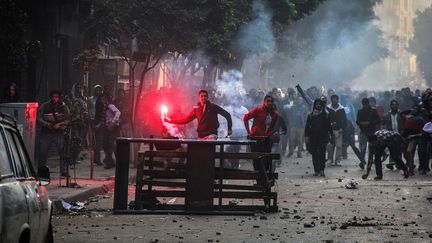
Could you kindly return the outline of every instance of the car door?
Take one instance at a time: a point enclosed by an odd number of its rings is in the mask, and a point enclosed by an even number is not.
[[[27,226],[28,218],[28,213],[26,197],[23,189],[20,185],[20,183],[16,178],[15,169],[11,152],[10,154],[8,143],[4,131],[0,125],[0,225],[0,242],[18,242],[22,230]]]
[[[40,237],[39,230],[39,226],[42,207],[39,195],[39,188],[36,179],[33,175],[28,164],[29,162],[26,157],[22,147],[20,139],[18,133],[15,129],[6,128],[5,132],[13,159],[13,163],[15,167],[15,173],[21,187],[24,192],[26,198],[28,210],[28,223],[30,227],[30,232],[31,242],[39,242]]]
[[[32,201],[33,209],[38,211],[34,213],[39,216],[39,220],[35,216],[36,227],[32,228],[35,233],[37,229],[37,239],[43,241],[45,238],[49,227],[50,219],[50,205],[49,200],[48,193],[45,187],[41,186],[39,182],[36,179],[36,173],[33,168],[31,161],[26,149],[23,141],[18,132],[19,131],[14,131],[12,134],[21,159],[22,167],[23,167],[26,179],[24,183],[27,188],[33,193],[35,194],[30,197],[36,197]]]

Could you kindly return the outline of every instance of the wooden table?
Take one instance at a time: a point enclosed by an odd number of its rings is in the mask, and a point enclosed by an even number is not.
[[[213,206],[214,171],[215,163],[216,146],[220,146],[220,151],[224,151],[224,145],[249,145],[256,142],[252,140],[233,140],[226,138],[215,140],[183,139],[165,139],[143,138],[117,138],[117,159],[115,179],[114,206],[114,210],[127,210],[127,196],[128,188],[130,143],[149,143],[152,150],[155,143],[178,143],[187,145],[187,163],[186,168],[187,172],[186,181],[186,195],[185,200],[186,210],[191,211],[203,211],[210,210]]]

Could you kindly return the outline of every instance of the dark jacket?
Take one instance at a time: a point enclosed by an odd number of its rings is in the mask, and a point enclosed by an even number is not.
[[[326,112],[320,112],[320,113],[316,115],[311,112],[308,116],[306,121],[305,130],[305,137],[309,137],[310,144],[328,143],[330,140],[330,136],[333,136],[333,133],[328,115]]]
[[[380,122],[381,122],[377,112],[374,108],[370,107],[366,108],[368,109],[363,108],[359,109],[357,115],[357,120],[356,122],[362,132],[366,134],[372,134],[379,129]],[[369,125],[360,125],[361,121],[362,123],[364,121],[369,121]]]
[[[337,108],[333,108],[333,107],[330,103],[327,107],[327,109],[329,113],[330,124],[332,124],[333,131],[334,130],[338,130],[342,129],[346,127],[347,120],[345,110],[343,106],[339,104],[338,104]]]
[[[70,114],[68,108],[64,102],[60,101],[58,105],[56,106],[50,101],[44,103],[38,108],[37,119],[38,123],[42,126],[42,132],[63,132],[67,127],[69,123],[70,119]],[[56,130],[50,127],[58,123],[62,124],[61,128]]]
[[[392,131],[393,130],[392,125],[392,121],[391,117],[392,113],[390,110],[388,113],[384,115],[382,122],[382,128],[385,129]],[[403,120],[399,111],[398,110],[396,119],[397,121],[397,126],[398,130],[395,132],[399,132],[397,133],[402,134],[404,124]]]
[[[197,126],[198,137],[202,138],[212,134],[218,135],[217,129],[219,128],[218,115],[219,114],[226,118],[228,126],[228,130],[232,130],[232,122],[231,115],[225,110],[219,106],[210,102],[207,102],[206,107],[204,112],[204,108],[199,102],[186,117],[181,119],[172,119],[170,122],[174,124],[185,124],[195,119],[199,120],[198,121],[198,128]]]

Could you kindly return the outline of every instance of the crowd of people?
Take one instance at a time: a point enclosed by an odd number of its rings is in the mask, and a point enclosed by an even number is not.
[[[115,140],[124,130],[128,131],[128,115],[130,111],[129,102],[122,89],[118,90],[115,101],[113,98],[111,86],[95,85],[93,89],[93,96],[89,97],[85,95],[84,88],[80,83],[75,83],[67,94],[63,94],[57,90],[52,90],[49,95],[49,100],[39,105],[37,115],[37,123],[39,130],[37,137],[38,157],[38,162],[39,170],[46,170],[48,155],[49,150],[53,147],[60,158],[60,173],[62,177],[69,177],[68,165],[73,164],[79,164],[84,157],[85,153],[81,153],[84,148],[91,148],[94,152],[94,163],[108,169],[115,167],[115,159],[112,154],[116,152],[115,147]],[[17,95],[16,85],[12,85],[5,90],[9,93]],[[19,102],[18,97],[14,100],[8,97],[5,102]],[[101,150],[103,150],[105,155],[104,160],[101,160]]]
[[[390,170],[399,169],[403,171],[405,178],[416,173],[427,174],[430,170],[432,119],[432,89],[410,91],[410,88],[380,92],[374,91],[352,91],[348,89],[338,90],[311,87],[305,90],[298,85],[292,88],[275,88],[270,91],[251,89],[246,95],[239,92],[237,97],[227,100],[225,96],[216,90],[201,90],[198,97],[199,101],[189,115],[184,115],[181,109],[194,103],[185,98],[185,92],[179,92],[171,88],[149,89],[142,97],[140,105],[147,112],[140,113],[136,129],[140,131],[133,136],[161,136],[168,132],[164,123],[182,124],[182,137],[213,137],[229,135],[233,137],[268,137],[268,140],[260,140],[252,150],[256,151],[273,151],[289,158],[295,155],[300,158],[307,153],[311,154],[315,176],[325,176],[325,166],[343,166],[343,160],[348,159],[348,146],[352,149],[357,158],[362,169],[374,162],[377,175],[375,179],[382,179],[382,162],[390,158],[386,166]],[[91,97],[86,96],[82,84],[76,83],[67,94],[62,95],[60,91],[51,91],[49,100],[39,106],[37,120],[40,127],[39,144],[39,165],[45,167],[49,148],[54,144],[61,158],[62,175],[67,176],[67,160],[77,163],[81,160],[80,153],[85,146],[93,146],[95,153],[94,162],[108,169],[115,166],[115,138],[120,135],[130,137],[130,100],[125,90],[119,89],[114,100],[111,86],[94,85]],[[5,90],[1,102],[20,102],[16,84],[11,84]],[[160,111],[157,105],[170,100],[173,104],[169,114],[170,120],[155,119]],[[195,119],[199,120],[197,132],[183,125]],[[209,118],[205,117],[206,108],[217,112]],[[217,114],[224,116],[226,120],[218,121]],[[105,159],[101,161],[100,150],[104,151]],[[219,130],[219,125],[226,123]]]
[[[246,98],[246,106],[253,107],[265,94],[273,96],[278,110],[287,125],[289,131],[279,143],[280,153],[288,157],[292,157],[297,147],[297,157],[301,157],[305,147],[308,152],[312,154],[315,176],[324,176],[324,169],[326,165],[342,166],[342,160],[347,159],[347,148],[351,147],[359,161],[359,166],[363,169],[369,161],[375,163],[376,173],[376,180],[382,179],[382,167],[381,163],[389,157],[389,162],[385,165],[389,169],[400,169],[404,171],[404,176],[413,175],[417,172],[423,175],[430,171],[431,140],[432,89],[410,91],[410,88],[379,92],[374,91],[326,90],[313,87],[303,90],[299,85],[294,88],[282,89],[276,88],[269,92],[250,90]],[[406,160],[407,169],[402,163],[402,156]],[[416,153],[418,157],[418,163],[414,162]],[[358,148],[355,144],[358,139]],[[365,157],[368,150],[368,158]]]

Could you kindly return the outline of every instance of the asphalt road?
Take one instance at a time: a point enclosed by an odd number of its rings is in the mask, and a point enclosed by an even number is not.
[[[202,216],[192,215],[188,216],[172,215],[114,215],[109,211],[112,207],[112,194],[92,198],[84,211],[56,215],[53,219],[56,242],[182,242],[432,242],[432,175],[421,176],[417,175],[404,180],[399,171],[384,170],[384,180],[374,182],[375,173],[373,169],[368,180],[361,180],[362,171],[353,159],[344,160],[341,167],[330,166],[326,168],[326,177],[314,177],[310,155],[303,158],[284,158],[282,166],[278,168],[279,176],[277,188],[280,209],[279,213],[261,214],[254,216]],[[345,185],[352,181],[358,184],[357,189],[346,189]],[[242,164],[243,168],[250,166]]]

